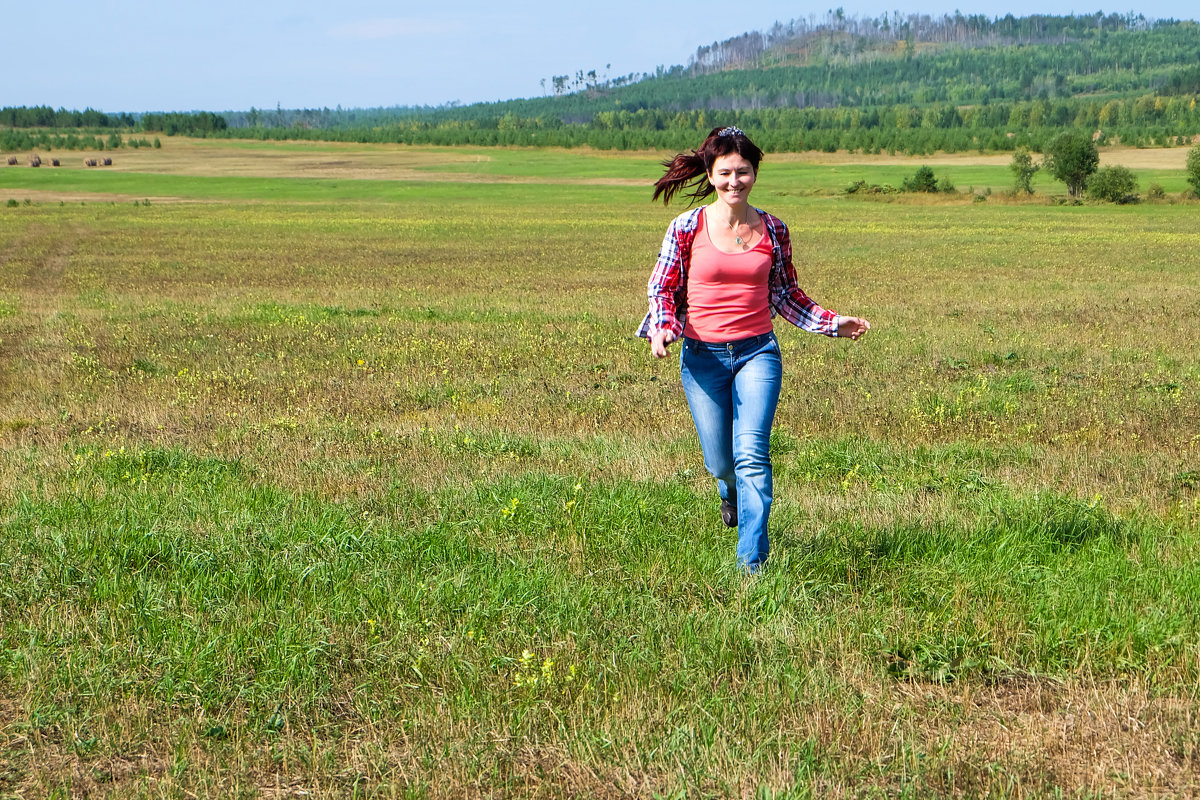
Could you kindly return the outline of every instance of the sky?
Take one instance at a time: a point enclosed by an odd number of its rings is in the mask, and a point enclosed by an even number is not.
[[[725,0],[658,1],[654,0],[607,0],[594,6],[567,0],[404,2],[377,0],[126,0],[104,4],[71,0],[56,4],[45,24],[23,25],[27,13],[15,0],[0,0],[10,24],[0,25],[0,54],[10,78],[0,86],[0,106],[38,106],[118,112],[273,109],[441,105],[541,96],[554,76],[592,70],[611,78],[685,63],[697,47],[794,19],[823,16],[834,4],[817,6],[772,0],[735,4]],[[846,16],[864,18],[893,13],[1005,15],[1127,13],[1131,10],[1077,5],[1069,0],[1013,0],[1006,4],[930,0],[920,6],[900,7],[882,2],[842,3]],[[1199,19],[1195,0],[1151,0],[1135,10],[1149,18]]]

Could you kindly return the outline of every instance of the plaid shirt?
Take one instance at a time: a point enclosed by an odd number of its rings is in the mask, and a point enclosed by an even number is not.
[[[638,337],[649,338],[655,332],[665,328],[680,337],[685,327],[687,310],[687,271],[690,264],[691,250],[703,208],[699,207],[685,212],[673,220],[668,229],[648,284],[649,311],[637,331]],[[772,263],[768,281],[770,311],[772,318],[778,313],[800,329],[829,336],[837,336],[837,314],[821,307],[811,300],[798,285],[792,257],[789,233],[785,224],[769,213],[756,209],[765,224],[766,232],[772,243]]]

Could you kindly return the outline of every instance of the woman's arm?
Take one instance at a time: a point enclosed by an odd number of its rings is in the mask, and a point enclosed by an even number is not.
[[[674,219],[668,228],[647,286],[649,310],[638,331],[638,336],[652,339],[652,350],[659,356],[655,344],[664,346],[682,335],[686,305],[685,297],[687,260],[690,255],[690,245],[694,229],[693,215],[686,214]],[[666,335],[655,338],[660,332]]]

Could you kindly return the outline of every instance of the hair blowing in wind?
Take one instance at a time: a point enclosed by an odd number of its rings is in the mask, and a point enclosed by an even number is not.
[[[722,126],[713,129],[699,148],[689,153],[680,153],[662,163],[667,172],[655,182],[654,201],[662,196],[666,206],[678,191],[693,183],[691,191],[685,193],[691,200],[690,205],[704,200],[715,191],[707,177],[715,160],[721,156],[736,152],[752,164],[756,172],[764,154],[738,127]]]

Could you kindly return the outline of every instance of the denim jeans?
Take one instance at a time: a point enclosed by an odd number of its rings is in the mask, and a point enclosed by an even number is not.
[[[782,380],[782,364],[778,342],[772,332],[734,342],[715,344],[684,337],[680,355],[682,382],[701,445],[706,468],[717,480],[720,497],[736,504],[738,513],[738,537],[737,556],[738,564],[752,572],[767,559],[769,548],[767,529],[773,494],[772,470],[769,451],[770,432],[779,398]]]

